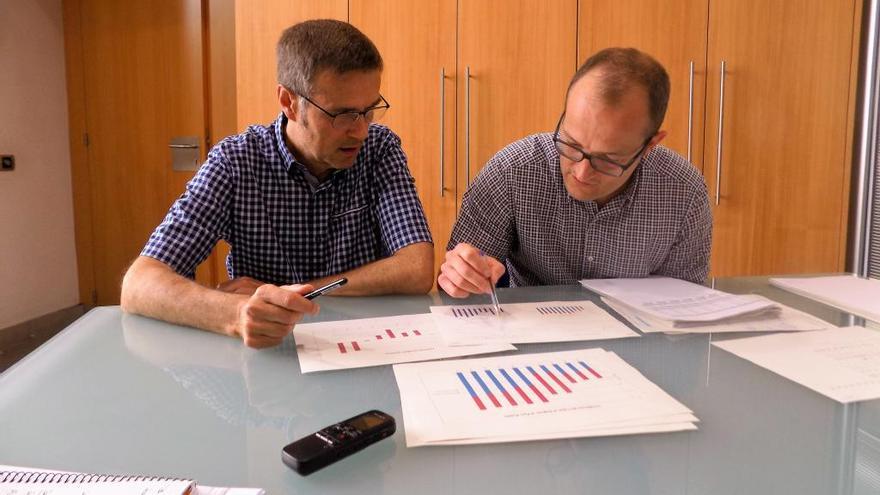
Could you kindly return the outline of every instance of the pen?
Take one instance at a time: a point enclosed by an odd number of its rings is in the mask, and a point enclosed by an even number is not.
[[[501,310],[500,305],[495,286],[490,277],[489,281],[491,290],[491,293],[490,293],[493,305],[494,311],[496,317],[500,317]],[[481,257],[486,255],[480,250]]]
[[[319,288],[312,291],[304,295],[305,299],[311,300],[316,298],[322,295],[346,284],[347,282],[347,278],[341,278],[339,279]]]

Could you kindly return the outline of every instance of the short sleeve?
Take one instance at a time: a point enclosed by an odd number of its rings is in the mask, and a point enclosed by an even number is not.
[[[232,175],[220,145],[211,150],[207,160],[187,184],[184,192],[173,204],[163,220],[151,235],[140,255],[151,257],[168,265],[178,273],[189,278],[194,278],[196,267],[207,258],[215,244],[221,239],[226,237],[230,217],[229,204],[233,187]]]
[[[407,159],[402,149],[399,137],[387,130],[387,135],[377,150],[374,166],[378,173],[375,182],[378,187],[376,191],[376,211],[381,237],[389,252],[393,253],[408,245],[421,242],[433,242],[421,202],[418,196],[414,180],[407,166]]]
[[[480,172],[464,195],[460,212],[446,249],[451,250],[459,243],[466,242],[478,248],[488,255],[500,260],[508,258],[514,233],[514,208],[510,201],[509,188],[504,170],[503,155],[499,153],[494,156]]]

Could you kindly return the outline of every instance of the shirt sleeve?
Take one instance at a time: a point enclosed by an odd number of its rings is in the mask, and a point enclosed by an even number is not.
[[[708,274],[711,249],[713,221],[709,205],[707,187],[704,183],[692,200],[685,215],[675,243],[672,247],[668,256],[660,268],[655,274],[677,278],[700,284],[706,283]]]
[[[411,244],[422,242],[433,242],[422,205],[417,193],[414,180],[407,165],[407,159],[401,147],[400,138],[390,132],[377,152],[377,169],[383,172],[377,175],[376,214],[383,243],[388,247],[389,252],[393,253]]]
[[[222,151],[222,145],[218,145],[210,152],[207,160],[187,184],[184,192],[173,204],[164,219],[151,235],[140,255],[150,257],[169,265],[176,273],[194,279],[196,267],[207,258],[217,241],[226,237],[230,218],[229,205],[233,183],[227,162]]]
[[[501,153],[498,153],[486,164],[465,193],[458,218],[454,226],[446,250],[451,250],[458,244],[464,242],[471,244],[486,254],[503,261],[508,258],[514,233],[514,208],[511,201]]]

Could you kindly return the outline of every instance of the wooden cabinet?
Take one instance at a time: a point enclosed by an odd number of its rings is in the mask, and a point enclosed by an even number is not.
[[[576,68],[576,0],[528,1],[514,2],[491,0],[413,2],[408,0],[350,0],[349,21],[368,35],[377,45],[384,58],[383,93],[393,106],[384,120],[401,137],[434,237],[436,266],[442,263],[450,233],[463,192],[489,158],[506,145],[529,134],[552,130],[563,108],[564,94],[569,80]]]
[[[715,276],[842,271],[845,261],[852,119],[851,95],[855,88],[853,68],[858,62],[856,20],[858,6],[854,0],[781,2],[750,0],[712,0],[710,6],[707,69],[707,124],[704,172],[714,205],[715,222],[712,271]],[[721,63],[725,68],[722,92]]]
[[[844,267],[861,2],[813,0],[776,2],[753,0],[520,0],[323,0],[209,1],[124,7],[106,0],[65,0],[71,140],[81,294],[85,303],[96,289],[99,303],[116,303],[120,276],[189,176],[169,170],[167,140],[178,135],[200,136],[212,143],[251,124],[271,122],[277,115],[275,46],[283,28],[312,17],[350,20],[374,40],[385,59],[382,91],[393,107],[383,121],[400,135],[434,236],[437,266],[441,261],[465,189],[488,159],[504,146],[531,133],[551,130],[561,112],[567,83],[583,59],[606,46],[634,46],[655,56],[670,71],[672,92],[664,128],[670,132],[664,144],[687,156],[704,173],[712,200],[715,223],[712,276],[840,271]],[[225,279],[222,248],[198,275],[206,285]],[[725,68],[722,116],[721,62]],[[167,26],[165,32],[148,28],[155,25]]]
[[[582,59],[603,46],[634,46],[653,55],[666,66],[672,80],[672,94],[664,128],[670,132],[666,144],[687,157],[687,135],[691,136],[691,160],[705,175],[715,219],[711,275],[720,276],[841,271],[844,267],[853,111],[860,5],[851,0],[829,2],[822,0],[771,2],[756,0],[678,0],[673,6],[648,0],[581,0],[579,34]],[[725,64],[723,106],[721,112],[721,63]],[[691,85],[689,62],[695,63]]]

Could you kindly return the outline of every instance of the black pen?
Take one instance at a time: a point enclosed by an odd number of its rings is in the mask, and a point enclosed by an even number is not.
[[[346,278],[342,278],[328,284],[324,286],[314,290],[304,295],[305,299],[311,300],[346,284],[348,280]]]

